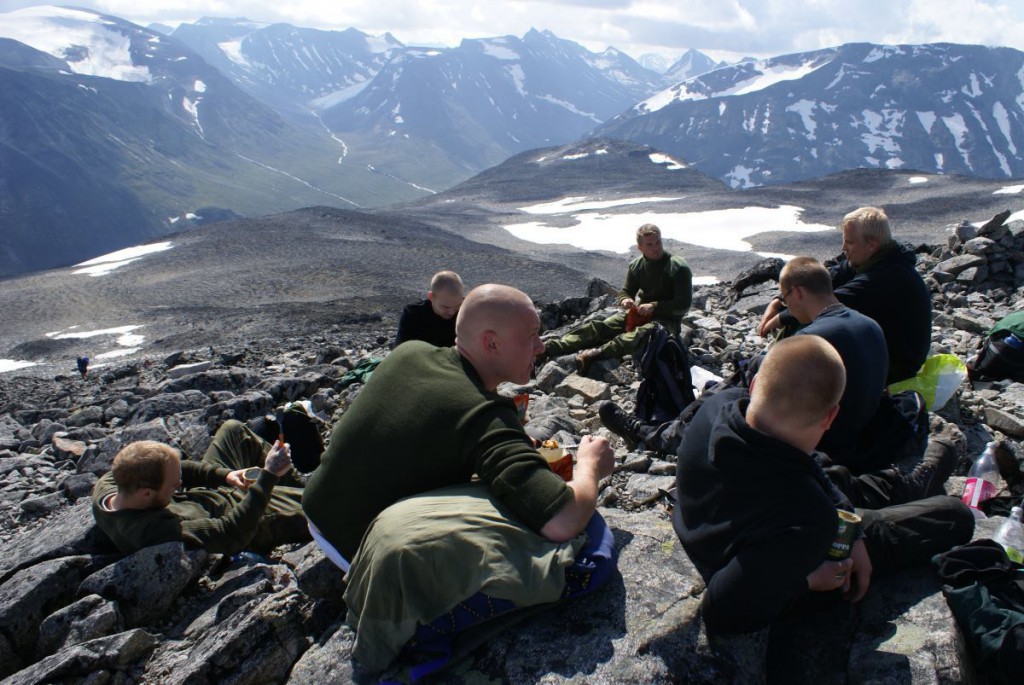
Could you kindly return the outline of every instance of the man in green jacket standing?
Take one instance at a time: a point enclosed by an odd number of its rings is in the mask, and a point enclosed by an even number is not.
[[[172,446],[154,441],[137,441],[123,448],[114,458],[111,471],[100,478],[92,492],[93,514],[98,526],[122,552],[130,553],[147,546],[181,540],[190,548],[202,548],[214,553],[233,554],[247,548],[263,555],[279,544],[309,541],[310,535],[300,505],[302,487],[274,486],[291,471],[290,451],[287,445],[270,446],[239,421],[230,420],[222,424],[201,462],[181,458],[180,452]]]
[[[673,333],[678,333],[681,319],[690,306],[692,297],[692,273],[685,260],[664,250],[660,229],[651,223],[638,227],[636,238],[641,255],[629,264],[624,285],[616,300],[623,311],[601,321],[588,322],[556,340],[546,341],[543,357],[550,358],[580,351],[576,358],[577,366],[582,373],[596,360],[618,357],[631,353],[645,333],[658,322]]]

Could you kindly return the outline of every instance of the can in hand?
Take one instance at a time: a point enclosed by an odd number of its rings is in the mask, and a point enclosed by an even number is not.
[[[844,560],[850,557],[854,540],[861,521],[860,517],[854,513],[843,510],[838,510],[838,521],[837,534],[830,547],[828,553],[828,558],[839,561]]]

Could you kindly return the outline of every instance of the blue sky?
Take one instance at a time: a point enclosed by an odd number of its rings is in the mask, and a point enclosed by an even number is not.
[[[388,31],[405,44],[456,45],[460,39],[512,34],[520,36],[531,28],[546,29],[598,51],[612,45],[636,57],[651,51],[675,58],[690,47],[723,59],[747,55],[761,57],[826,47],[849,42],[903,43],[949,42],[1003,45],[1024,50],[1024,0],[754,0],[415,0],[285,0],[73,0],[67,4],[103,11],[144,25],[156,21],[174,25],[206,16],[245,17],[255,21],[290,23],[299,26],[330,29],[356,28],[375,35]],[[34,5],[53,4],[34,0],[0,0],[0,10],[6,11]]]

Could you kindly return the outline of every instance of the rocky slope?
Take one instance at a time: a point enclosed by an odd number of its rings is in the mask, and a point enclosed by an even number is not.
[[[201,456],[215,428],[227,418],[248,419],[288,399],[307,398],[329,422],[341,415],[362,386],[344,384],[343,374],[364,356],[385,354],[392,327],[376,319],[304,330],[287,338],[227,337],[219,344],[110,366],[86,377],[0,376],[0,675],[5,683],[241,683],[360,682],[349,658],[353,634],[342,622],[342,576],[312,544],[278,548],[270,559],[221,557],[168,544],[125,556],[111,553],[93,531],[88,490],[121,446],[142,437],[174,442],[190,455]],[[718,683],[734,676],[709,652],[696,614],[704,584],[674,538],[663,493],[673,483],[673,457],[631,452],[614,437],[619,464],[600,494],[601,511],[615,532],[621,574],[592,597],[535,614],[498,636],[444,673],[438,682]],[[862,604],[833,612],[794,636],[809,658],[794,667],[795,681],[937,683],[969,682],[974,675],[934,576],[928,568],[877,579]],[[935,303],[933,350],[967,356],[978,348],[989,325],[1020,304],[1015,291],[1024,281],[1024,225],[994,221],[980,229],[967,225],[920,256]],[[760,350],[766,342],[750,333],[774,290],[770,281],[735,294],[727,284],[696,287],[693,307],[685,319],[694,362],[713,373],[730,371],[728,360]],[[529,385],[532,415],[572,434],[603,433],[595,404],[608,397],[629,405],[636,379],[629,360],[601,362],[585,378],[549,362]],[[933,431],[951,421],[966,434],[960,472],[988,439],[999,438],[1006,448],[1004,497],[1021,496],[1019,439],[1024,437],[1024,385],[1003,383],[982,389],[967,385],[932,421]],[[599,315],[611,302],[596,282],[589,293],[541,308],[546,326],[554,331],[579,317]],[[979,526],[978,536],[989,535],[1000,519],[996,516]],[[963,479],[953,478],[947,488],[958,493]]]

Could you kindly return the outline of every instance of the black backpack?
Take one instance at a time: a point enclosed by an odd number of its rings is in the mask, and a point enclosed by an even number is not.
[[[301,473],[309,473],[315,470],[319,464],[324,445],[320,430],[324,422],[314,414],[308,400],[288,403],[276,409],[274,414],[255,418],[248,422],[249,427],[260,437],[272,445],[283,432],[285,440],[291,447],[291,458],[293,466]]]
[[[633,363],[641,378],[634,414],[644,422],[659,423],[675,420],[695,398],[692,385],[688,351],[678,334],[671,333],[660,324],[655,324],[633,354]]]
[[[984,347],[973,362],[968,362],[968,373],[971,380],[997,380],[1007,379],[1017,382],[1024,382],[1024,349],[1020,349],[1018,340],[1011,340],[1012,335],[1003,331],[988,338]]]

